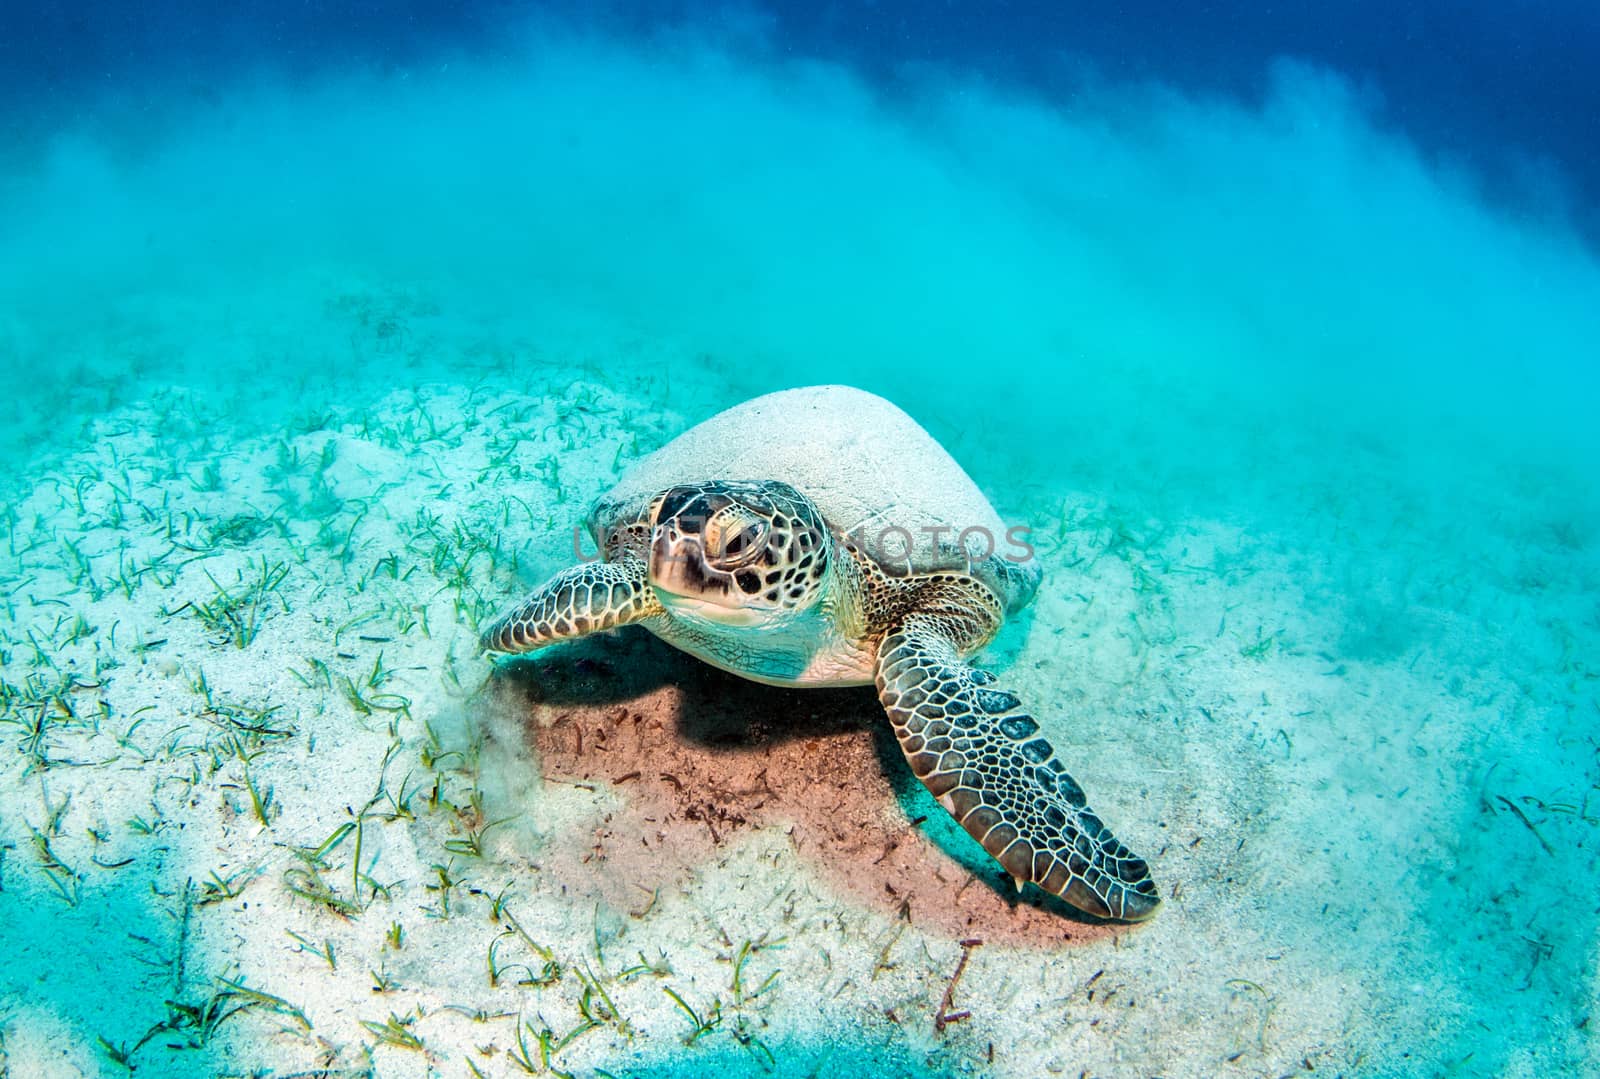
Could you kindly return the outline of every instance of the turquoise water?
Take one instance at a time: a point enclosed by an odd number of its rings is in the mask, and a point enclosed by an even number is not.
[[[592,1074],[1048,1074],[1575,1074],[1594,1070],[1600,614],[1596,415],[1600,280],[1581,183],[1548,159],[1510,196],[1466,155],[1409,132],[1338,64],[1274,59],[1255,98],[1103,73],[1064,96],[954,63],[911,69],[889,86],[848,60],[785,54],[758,21],[642,34],[518,25],[381,64],[237,65],[193,83],[155,72],[140,110],[35,110],[0,158],[0,488],[7,500],[0,560],[0,1071],[12,1074],[520,1074],[524,1064]],[[642,915],[561,872],[563,843],[626,810],[628,795],[544,778],[535,721],[511,717],[472,644],[481,621],[570,558],[570,529],[619,468],[701,418],[762,391],[843,381],[892,398],[953,451],[1006,517],[1034,528],[1048,582],[1030,618],[996,648],[1117,832],[1148,857],[1168,899],[1153,923],[1120,931],[916,925],[901,944],[893,911],[830,885],[772,824],[676,879]],[[935,1032],[931,1020],[965,936],[988,937],[957,1000],[973,1017]],[[933,820],[922,833],[954,884],[989,870],[960,832]],[[892,769],[885,830],[939,810]],[[768,993],[737,984],[739,944],[784,938],[747,956]],[[535,985],[492,975],[499,939]],[[831,869],[870,876],[875,852],[840,852]],[[660,952],[674,973],[624,970]]]

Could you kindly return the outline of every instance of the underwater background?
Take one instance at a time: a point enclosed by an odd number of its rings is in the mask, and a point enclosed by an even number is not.
[[[1166,5],[303,4],[6,4],[0,17],[0,1075],[86,1075],[1600,1075],[1593,1025],[1600,958],[1600,423],[1600,10],[1588,4],[1327,4],[1314,11]],[[1118,835],[1150,860],[1166,901],[1150,923],[1102,926],[1022,895],[921,789],[894,749],[872,691],[772,691],[718,674],[636,632],[566,646],[497,672],[475,646],[481,624],[572,558],[572,529],[627,464],[713,412],[774,389],[832,381],[861,386],[903,406],[954,454],[1007,519],[1030,526],[1047,576],[1038,600],[991,650]]]

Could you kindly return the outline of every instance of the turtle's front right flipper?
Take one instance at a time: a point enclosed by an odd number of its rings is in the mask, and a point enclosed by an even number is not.
[[[587,562],[563,570],[507,613],[495,620],[479,639],[483,649],[503,653],[524,653],[557,642],[637,622],[664,612],[649,582],[646,563],[636,556],[626,556],[614,562]]]
[[[1019,889],[1030,880],[1085,912],[1133,922],[1153,915],[1160,901],[1146,863],[1121,843],[1087,806],[1084,793],[1056,757],[1052,745],[1039,735],[1039,723],[1022,711],[1017,696],[993,686],[994,675],[969,667],[960,657],[947,622],[933,614],[913,613],[888,633],[880,647],[876,679],[880,698],[912,770],[962,826],[1013,876]]]

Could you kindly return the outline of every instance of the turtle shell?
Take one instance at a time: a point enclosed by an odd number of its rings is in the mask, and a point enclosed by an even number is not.
[[[982,492],[952,456],[908,414],[881,397],[844,385],[827,385],[791,389],[757,397],[709,418],[633,464],[598,503],[589,524],[597,539],[638,517],[658,493],[675,485],[720,480],[780,480],[812,498],[835,535],[847,538],[893,575],[955,569],[970,573],[995,591],[1010,614],[1030,601],[1042,577],[1037,559],[1014,538]]]

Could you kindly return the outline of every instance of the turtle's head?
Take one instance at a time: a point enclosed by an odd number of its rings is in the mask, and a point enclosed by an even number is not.
[[[830,544],[824,521],[812,501],[787,484],[775,481],[715,482],[675,486],[659,494],[651,505],[650,581],[663,604],[673,613],[733,627],[757,627],[787,619],[818,602],[826,578]]]

